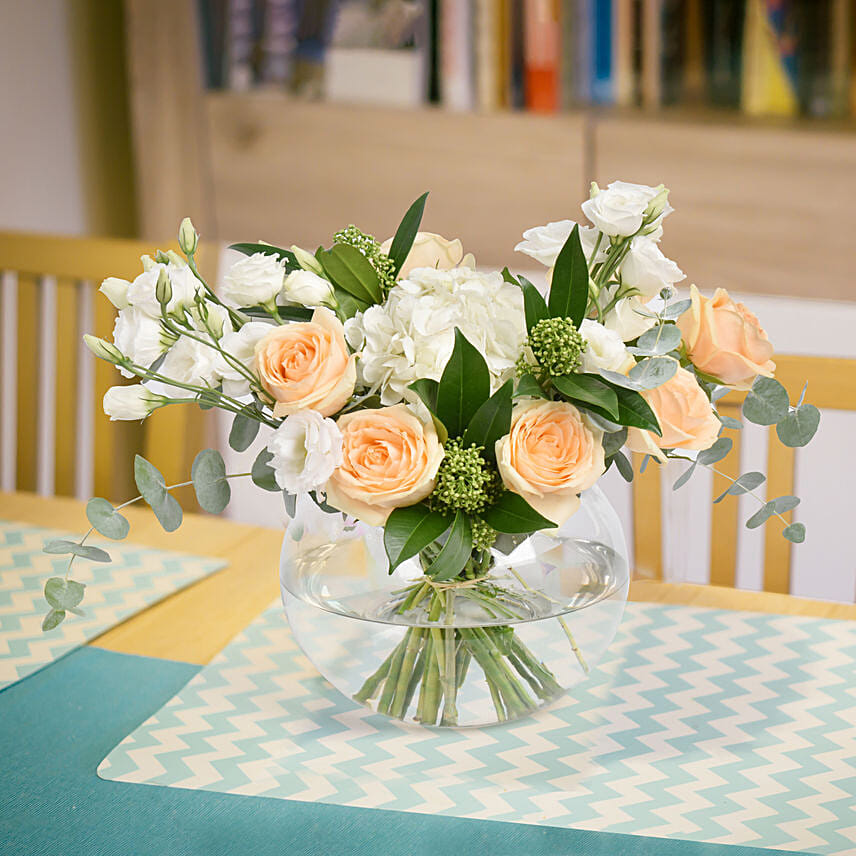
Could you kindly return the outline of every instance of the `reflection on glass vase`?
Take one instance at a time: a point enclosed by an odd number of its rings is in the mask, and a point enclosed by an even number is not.
[[[628,594],[628,567],[623,530],[614,510],[598,487],[583,492],[580,509],[559,529],[518,536],[502,536],[477,568],[471,566],[463,578],[437,583],[422,573],[438,543],[400,565],[390,576],[382,530],[339,514],[326,514],[310,501],[301,502],[286,530],[281,557],[281,589],[288,619],[299,645],[318,671],[342,693],[373,710],[406,722],[437,726],[481,726],[517,719],[549,704],[588,674],[615,636]]]

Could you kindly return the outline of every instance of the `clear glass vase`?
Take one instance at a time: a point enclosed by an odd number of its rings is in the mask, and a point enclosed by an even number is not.
[[[473,579],[435,585],[424,576],[418,555],[400,565],[390,576],[381,530],[340,514],[326,514],[309,499],[302,500],[284,535],[280,569],[281,589],[288,620],[299,645],[318,671],[341,692],[376,712],[425,726],[484,726],[523,717],[550,703],[588,675],[616,634],[627,597],[629,575],[624,533],[615,511],[597,486],[582,494],[580,509],[559,529],[518,536],[501,536],[491,550],[488,572]]]

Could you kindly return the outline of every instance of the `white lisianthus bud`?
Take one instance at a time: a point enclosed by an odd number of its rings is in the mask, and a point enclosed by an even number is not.
[[[592,199],[600,192],[600,188],[596,182],[592,181],[590,184],[590,198]]]
[[[108,389],[103,398],[103,408],[106,415],[110,417],[111,421],[122,420],[141,420],[150,415],[153,411],[167,402],[165,397],[153,393],[141,384],[114,386]]]
[[[288,416],[275,431],[268,442],[267,448],[273,456],[269,464],[274,471],[276,481],[280,488],[294,494],[319,489],[324,486],[343,459],[343,437],[338,427],[332,419],[323,417],[315,410],[302,410]]]
[[[221,293],[225,303],[240,307],[269,306],[273,304],[283,288],[284,274],[284,264],[275,256],[259,252],[241,259],[234,263],[225,275]]]
[[[653,221],[660,217],[663,213],[668,203],[669,191],[662,183],[655,188],[658,191],[656,196],[651,201],[645,211],[645,219],[649,221]]]
[[[159,304],[164,307],[168,305],[172,297],[172,289],[168,275],[165,266],[159,270],[155,291],[156,298]]]
[[[119,349],[105,340],[89,334],[84,334],[83,339],[84,343],[87,347],[96,357],[115,364],[123,362],[125,358]]]
[[[179,245],[183,253],[191,257],[196,251],[198,244],[198,235],[189,217],[185,217],[181,222],[179,229],[178,238]]]
[[[113,277],[109,277],[104,279],[99,289],[100,292],[105,295],[115,308],[121,310],[126,308],[130,305],[128,299],[128,290],[130,286],[130,282],[121,278]]]
[[[144,272],[147,272],[153,268],[158,264],[152,256],[148,254],[145,254],[140,257],[140,259]]]
[[[282,296],[289,302],[296,303],[311,308],[316,308],[323,305],[330,306],[336,305],[331,284],[328,280],[308,270],[297,270],[288,274],[284,281]]]
[[[303,270],[310,271],[320,276],[324,274],[323,269],[313,254],[295,245],[291,245],[290,250],[294,255],[298,263]]]

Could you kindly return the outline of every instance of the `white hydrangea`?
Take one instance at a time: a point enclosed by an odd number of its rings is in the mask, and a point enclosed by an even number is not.
[[[523,233],[524,240],[515,246],[515,250],[529,256],[549,268],[553,267],[561,250],[571,233],[575,224],[571,219],[547,223],[543,226],[530,228]],[[591,265],[592,257],[599,233],[597,229],[589,226],[579,226],[580,241],[585,255]],[[595,262],[605,261],[606,250],[610,245],[608,238],[602,237]]]
[[[491,374],[492,388],[496,389],[514,373],[514,366],[526,338],[522,293],[519,288],[503,281],[500,273],[480,273],[464,266],[448,270],[417,268],[390,290],[386,304],[373,306],[345,323],[347,340],[359,354],[357,365],[361,381],[368,387],[379,390],[383,404],[390,405],[415,396],[406,388],[418,378],[439,379],[453,348],[455,327],[484,355]]]

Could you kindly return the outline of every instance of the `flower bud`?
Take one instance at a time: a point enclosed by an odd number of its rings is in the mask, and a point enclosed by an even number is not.
[[[105,295],[115,308],[121,310],[126,308],[130,305],[128,299],[128,290],[131,284],[126,280],[115,277],[109,277],[104,279],[99,289],[100,292]]]
[[[291,302],[312,308],[324,305],[335,306],[336,302],[330,281],[308,270],[300,270],[289,273],[285,279],[282,292],[285,299]]]
[[[172,287],[166,269],[162,268],[159,272],[155,293],[156,298],[161,307],[166,307],[169,303],[172,297]]]
[[[157,262],[148,254],[145,254],[140,257],[144,272],[147,272],[156,266]]]
[[[143,420],[159,407],[167,403],[168,399],[163,396],[153,393],[141,384],[128,385],[115,386],[108,389],[103,398],[103,409],[106,415],[110,417],[111,421],[122,420]]]
[[[121,352],[112,344],[103,339],[97,337],[90,334],[84,334],[83,339],[84,343],[87,347],[96,357],[115,364],[120,364],[125,362],[125,358]]]
[[[662,183],[655,188],[658,192],[648,205],[644,213],[645,220],[649,222],[657,219],[664,211],[668,201],[669,191]]]
[[[198,235],[189,217],[185,217],[181,222],[178,235],[178,240],[180,248],[185,255],[190,256],[194,254],[198,245]]]
[[[590,197],[592,199],[600,193],[600,188],[596,182],[592,181],[590,184]]]
[[[187,262],[181,255],[170,248],[165,254],[166,260],[167,262],[179,267],[187,267]]]
[[[324,275],[323,269],[315,257],[307,251],[299,247],[293,245],[289,248],[296,258],[300,266],[303,270],[312,272],[320,276]]]

